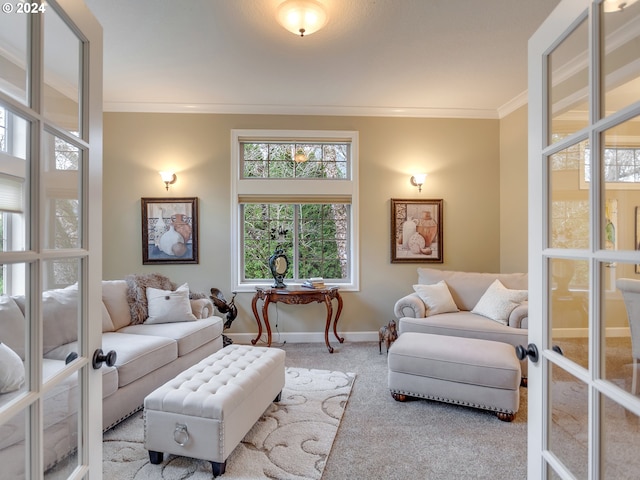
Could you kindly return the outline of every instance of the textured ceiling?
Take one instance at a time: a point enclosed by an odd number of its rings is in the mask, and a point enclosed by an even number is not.
[[[417,116],[497,118],[523,103],[527,85],[527,40],[560,0],[319,0],[329,11],[329,22],[320,32],[301,38],[283,29],[274,18],[277,6],[284,0],[85,0],[104,28],[104,98],[106,111],[185,112]]]

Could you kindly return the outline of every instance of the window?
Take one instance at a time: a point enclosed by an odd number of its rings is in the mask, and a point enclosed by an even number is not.
[[[311,277],[323,277],[326,282],[339,285],[345,289],[358,289],[357,229],[352,227],[357,224],[357,132],[315,131],[275,131],[233,130],[232,135],[232,178],[233,231],[232,240],[233,284],[235,289],[249,291],[257,285],[273,285],[268,260],[277,247],[281,247],[289,259],[290,267],[285,278],[285,283],[298,284]]]

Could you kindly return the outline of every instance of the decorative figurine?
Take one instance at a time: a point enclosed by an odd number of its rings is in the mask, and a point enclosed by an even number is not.
[[[388,324],[380,328],[379,335],[379,349],[381,355],[381,347],[383,340],[386,346],[387,353],[388,355],[389,348],[394,341],[397,340],[398,336],[395,320],[392,319]]]
[[[234,302],[237,292],[232,292],[233,296],[230,302],[226,302],[225,298],[221,291],[215,287],[210,289],[211,293],[210,297],[218,311],[222,314],[226,314],[226,320],[224,324],[224,330],[228,329],[237,316],[237,308]],[[223,335],[223,347],[233,343],[229,336]]]

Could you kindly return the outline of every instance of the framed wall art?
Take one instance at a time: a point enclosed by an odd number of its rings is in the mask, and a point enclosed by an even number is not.
[[[198,197],[188,198],[141,198],[142,218],[142,248],[143,264],[195,264],[199,263],[198,250]]]
[[[391,263],[443,263],[443,199],[422,200],[406,199],[391,199]]]

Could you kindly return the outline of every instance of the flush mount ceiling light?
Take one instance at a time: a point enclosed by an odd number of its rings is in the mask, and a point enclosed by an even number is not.
[[[633,4],[639,0],[604,0],[603,5],[604,12],[608,13],[621,11]]]
[[[323,5],[314,0],[286,0],[278,7],[277,14],[277,20],[284,28],[293,33],[302,36],[311,34],[321,29],[326,23],[328,17]]]

